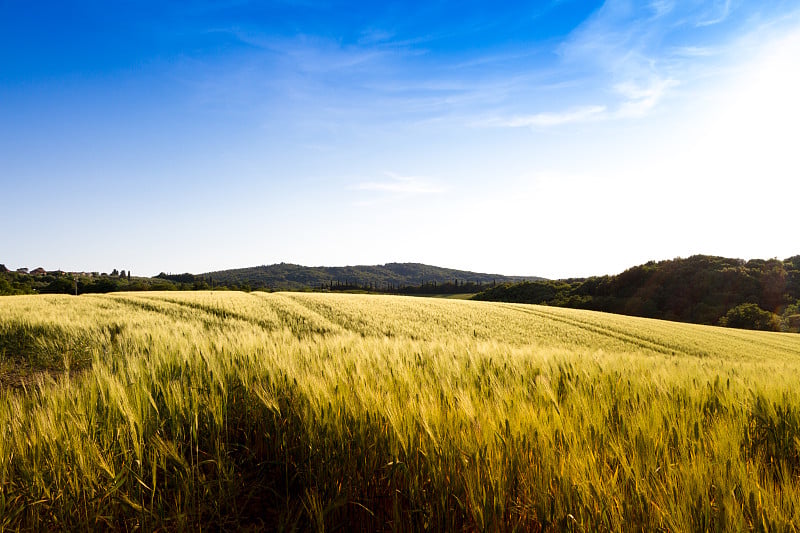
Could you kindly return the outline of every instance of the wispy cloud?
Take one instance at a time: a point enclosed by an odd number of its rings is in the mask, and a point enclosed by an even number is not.
[[[612,88],[622,98],[617,104],[615,108],[610,108],[605,105],[596,105],[577,107],[563,111],[553,112],[544,112],[528,115],[519,115],[506,118],[494,118],[479,124],[485,126],[518,128],[516,127],[549,128],[572,124],[609,120],[637,118],[645,116],[655,107],[671,88],[678,85],[677,80],[656,78],[642,83],[635,82],[631,80],[619,83]]]
[[[487,122],[487,125],[513,127],[525,127],[544,128],[558,126],[571,123],[583,122],[600,119],[606,112],[606,106],[587,106],[585,107],[577,108],[562,112],[545,112],[524,116],[516,116],[506,119],[494,119]]]
[[[710,57],[720,52],[712,47],[702,46],[680,46],[671,48],[671,54],[676,57],[695,58]]]
[[[352,188],[356,190],[386,193],[393,195],[400,196],[422,195],[443,193],[445,189],[428,178],[416,176],[404,176],[389,172],[385,172],[386,179],[371,181],[366,181],[355,184]]]
[[[354,33],[355,40],[305,33],[274,35],[249,26],[233,26],[225,31],[252,48],[244,57],[240,73],[225,80],[219,99],[224,105],[232,100],[228,93],[243,93],[269,111],[269,124],[276,124],[286,115],[289,127],[312,124],[314,131],[341,131],[350,127],[379,123],[415,127],[432,124],[545,129],[600,121],[641,119],[658,110],[680,84],[687,95],[695,81],[709,76],[727,53],[716,33],[727,32],[755,12],[754,21],[759,9],[728,0],[688,3],[675,0],[652,0],[642,3],[626,0],[608,0],[562,40],[532,41],[520,46],[497,46],[454,53],[445,45],[450,34],[473,35],[467,20],[457,27],[431,28],[416,32],[376,17]],[[208,86],[216,87],[219,75],[209,76]],[[384,191],[402,186],[391,182]]]
[[[359,45],[372,45],[378,43],[383,43],[391,40],[395,37],[395,33],[385,30],[377,28],[369,28],[362,31],[358,41]]]
[[[662,17],[668,14],[673,10],[675,6],[675,2],[671,0],[655,0],[650,3],[650,8],[654,11],[656,19]]]
[[[309,73],[320,73],[343,72],[366,69],[386,54],[382,51],[371,47],[343,46],[339,43],[331,40],[318,37],[301,36],[293,39],[274,42],[270,44],[270,49],[279,54],[288,61],[287,66],[300,72]]]
[[[709,26],[718,24],[726,20],[730,14],[731,2],[730,0],[724,0],[723,2],[715,1],[709,14],[710,18],[705,19],[698,22],[695,24],[699,27]]]
[[[730,0],[717,0],[710,8],[707,3],[686,4],[669,0],[653,0],[643,9],[634,2],[623,0],[607,0],[602,7],[571,33],[557,49],[563,68],[583,72],[594,88],[583,96],[591,101],[582,107],[578,102],[573,109],[565,112],[543,113],[530,117],[533,125],[546,125],[595,120],[643,118],[656,109],[676,86],[697,75],[697,62],[712,61],[721,51],[689,37],[698,33],[685,30],[723,23],[731,18],[735,9]]]
[[[618,118],[634,118],[643,116],[653,109],[671,88],[677,86],[679,82],[673,79],[660,79],[656,78],[648,81],[646,84],[640,84],[632,81],[628,81],[617,84],[614,88],[617,93],[624,97],[625,100],[621,103],[615,115]]]

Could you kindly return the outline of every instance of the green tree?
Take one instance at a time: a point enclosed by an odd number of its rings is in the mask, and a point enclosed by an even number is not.
[[[793,304],[787,306],[781,318],[781,330],[788,332],[800,332],[800,300],[799,300]]]
[[[761,306],[766,309],[773,311],[777,311],[784,304],[786,297],[785,295],[787,287],[787,273],[782,262],[774,259],[766,261],[762,271],[761,282],[762,295],[761,296]]]
[[[729,310],[719,321],[720,325],[733,328],[749,329],[771,331],[778,331],[780,328],[780,321],[777,315],[768,311],[763,310],[756,303],[743,303]]]
[[[74,294],[74,282],[72,279],[65,277],[58,277],[39,291],[43,293],[72,294]]]
[[[0,295],[8,295],[16,293],[14,289],[11,285],[4,277],[0,277]]]

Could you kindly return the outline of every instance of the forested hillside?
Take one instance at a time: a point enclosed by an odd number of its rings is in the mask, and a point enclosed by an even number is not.
[[[524,303],[535,303],[603,311],[629,315],[705,324],[722,325],[749,329],[800,331],[800,255],[780,261],[776,259],[747,261],[719,257],[698,255],[689,258],[647,263],[627,270],[617,275],[568,280],[525,282],[499,285],[476,295],[474,299]]]
[[[336,267],[311,267],[287,263],[276,264],[206,273],[199,275],[219,283],[234,286],[246,284],[254,289],[261,288],[279,289],[324,288],[334,289],[344,286],[379,291],[399,291],[403,288],[448,284],[459,285],[473,284],[477,293],[481,285],[530,280],[540,280],[544,278],[479,273],[452,269],[416,263],[388,263],[384,265],[367,265]]]
[[[230,289],[235,290],[317,290],[381,292],[404,294],[464,294],[477,293],[495,284],[527,280],[543,280],[544,278],[477,273],[414,263],[390,263],[385,265],[332,267],[308,267],[300,265],[282,263],[273,265],[220,271],[203,274],[183,273],[179,274],[161,273],[151,278],[131,276],[129,271],[113,269],[112,273],[48,271],[38,267],[29,273],[27,267],[12,272],[0,263],[0,295],[48,293],[76,294],[130,291]]]

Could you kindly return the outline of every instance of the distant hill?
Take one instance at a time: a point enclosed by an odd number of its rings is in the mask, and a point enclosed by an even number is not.
[[[384,265],[366,265],[335,267],[311,267],[287,263],[277,264],[210,272],[196,276],[217,283],[232,286],[248,285],[252,288],[287,289],[318,288],[332,285],[362,287],[371,287],[377,290],[433,284],[444,284],[481,285],[510,282],[544,280],[540,277],[512,276],[471,272],[416,263],[388,263]]]
[[[618,275],[555,281],[528,281],[494,286],[472,298],[481,300],[543,304],[603,311],[621,314],[696,323],[765,330],[800,331],[800,255],[782,261],[777,259],[747,261],[713,256],[696,255],[688,258],[648,263],[631,268]]]
[[[132,277],[129,272],[113,270],[111,274],[103,273],[72,272],[35,270],[29,273],[26,268],[12,273],[0,263],[0,295],[47,293],[75,294],[100,293],[123,291],[228,289],[237,290],[318,290],[322,289],[344,291],[353,290],[424,295],[475,294],[493,285],[527,280],[545,280],[541,277],[509,276],[473,272],[413,263],[391,263],[384,265],[332,267],[308,267],[300,265],[282,263],[274,265],[218,271],[201,274],[184,273],[176,274],[161,273],[151,278]]]

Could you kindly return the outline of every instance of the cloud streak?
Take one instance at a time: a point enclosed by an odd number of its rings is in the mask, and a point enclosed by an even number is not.
[[[615,91],[626,99],[620,105],[616,113],[616,118],[635,118],[647,115],[673,87],[679,85],[679,81],[672,79],[660,79],[656,78],[643,85],[630,81],[620,83],[614,87]]]
[[[730,14],[731,2],[730,0],[725,0],[722,4],[721,8],[718,9],[717,12],[710,15],[712,18],[707,19],[697,22],[697,26],[700,27],[710,26],[718,24],[726,20]],[[719,2],[714,2],[714,8],[716,8]]]
[[[605,105],[591,105],[572,108],[564,111],[544,112],[528,115],[519,115],[508,118],[498,118],[487,121],[482,124],[487,126],[517,128],[526,127],[537,129],[551,128],[574,124],[603,121],[640,118],[646,116],[662,99],[671,89],[679,84],[678,80],[654,78],[643,83],[628,81],[618,83],[613,89],[621,98],[616,107],[611,109]]]
[[[585,107],[577,108],[562,112],[545,112],[529,115],[517,116],[507,119],[498,119],[489,123],[496,126],[504,126],[514,128],[521,127],[544,128],[560,126],[566,124],[584,122],[601,119],[605,116],[607,110],[605,106],[587,106]]]
[[[673,92],[676,87],[701,79],[716,69],[715,65],[734,53],[719,44],[709,45],[709,41],[703,38],[705,27],[724,24],[735,26],[753,15],[752,11],[735,5],[729,0],[715,2],[712,6],[680,3],[670,0],[654,0],[644,7],[624,0],[608,0],[591,16],[569,34],[556,49],[562,74],[572,72],[573,78],[583,83],[584,90],[567,105],[562,104],[567,98],[538,102],[543,111],[529,114],[502,113],[503,117],[483,121],[479,126],[542,129],[602,121],[642,119],[656,110]]]
[[[354,190],[385,193],[395,196],[404,196],[438,194],[445,192],[445,189],[426,178],[415,176],[404,176],[389,172],[385,172],[387,179],[376,181],[368,181],[357,183],[352,187]]]

